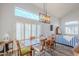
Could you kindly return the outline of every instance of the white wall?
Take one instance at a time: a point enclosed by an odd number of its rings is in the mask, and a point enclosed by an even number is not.
[[[64,34],[64,26],[65,22],[72,21],[78,21],[79,23],[79,9],[75,10],[74,10],[66,15],[66,16],[61,19],[61,26],[63,34]],[[79,32],[78,31],[78,33],[79,33]]]
[[[0,34],[1,32],[1,4],[0,6]],[[0,36],[1,38],[1,34]]]
[[[0,36],[1,40],[2,38],[5,33],[9,33],[10,37],[10,38],[15,39],[16,35],[15,37],[16,27],[16,22],[19,21],[27,23],[36,23],[41,25],[42,27],[41,31],[42,33],[46,33],[46,35],[48,35],[53,32],[50,32],[50,24],[44,24],[37,21],[32,21],[29,19],[22,18],[20,17],[16,17],[14,14],[15,7],[19,7],[22,8],[27,11],[37,14],[42,11],[40,11],[40,8],[39,10],[36,6],[35,8],[32,4],[3,4],[1,6],[3,7],[0,8],[1,12],[0,10],[1,13],[2,11],[2,15],[0,12],[1,17],[0,19],[1,23],[0,29],[1,33],[0,34],[1,38]],[[54,29],[58,24],[58,19],[55,17],[50,18],[52,19],[51,24],[55,25],[54,26]],[[2,20],[2,21],[1,22],[1,20]]]
[[[15,21],[14,14],[13,16],[14,10],[13,5],[9,4],[5,5],[7,4],[2,4],[2,8],[0,9],[2,9],[1,13],[2,11],[1,18],[2,22],[1,23],[1,34],[0,32],[1,36],[1,39],[5,33],[9,33],[10,37],[13,38],[14,38],[14,33],[15,35],[14,31],[15,27],[14,24],[15,26]]]
[[[58,25],[59,25],[59,21],[58,18],[54,17],[51,18],[51,23],[49,24],[44,24],[46,23],[42,24],[42,33],[46,34],[46,36],[48,36],[52,34],[55,34],[55,30]],[[53,25],[53,31],[50,31],[50,25]]]

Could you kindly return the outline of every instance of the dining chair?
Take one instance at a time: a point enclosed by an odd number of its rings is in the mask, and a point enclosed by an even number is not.
[[[27,47],[20,44],[23,44],[24,42],[16,40],[15,39],[17,51],[19,56],[31,56],[32,52],[31,48],[30,47],[30,46]]]
[[[0,41],[0,56],[4,56],[5,55],[4,52],[4,47],[5,45],[3,41]]]
[[[45,42],[45,46],[50,49],[53,47],[54,48],[55,41],[53,40],[55,39],[51,39],[53,38],[49,36]]]
[[[79,56],[79,46],[75,46],[77,47],[74,47],[72,51],[73,51],[74,56]]]

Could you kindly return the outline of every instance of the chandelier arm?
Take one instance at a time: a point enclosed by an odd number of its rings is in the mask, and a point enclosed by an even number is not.
[[[45,3],[43,3],[44,12],[47,17],[47,4]]]

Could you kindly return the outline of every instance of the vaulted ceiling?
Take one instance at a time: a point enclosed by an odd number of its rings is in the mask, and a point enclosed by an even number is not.
[[[60,18],[64,16],[70,12],[76,9],[79,9],[79,4],[77,3],[48,3],[46,4],[47,6],[47,11],[51,14],[55,16]],[[42,3],[35,3],[32,5],[34,5],[43,10],[44,10],[43,5],[45,4]]]

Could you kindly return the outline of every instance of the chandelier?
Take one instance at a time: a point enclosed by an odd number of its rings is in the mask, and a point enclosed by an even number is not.
[[[49,25],[50,21],[50,17],[47,12],[47,6],[44,2],[43,6],[44,10],[44,13],[39,13],[39,17],[41,18],[39,18],[41,22],[46,23],[48,23]]]

